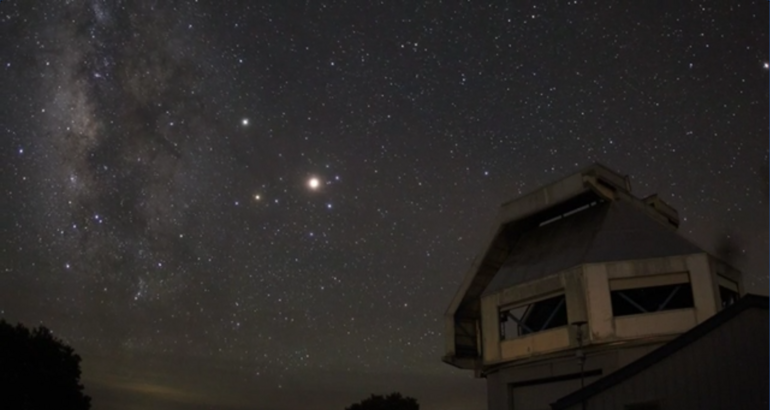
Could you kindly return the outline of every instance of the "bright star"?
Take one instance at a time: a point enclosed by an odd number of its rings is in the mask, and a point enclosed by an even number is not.
[[[248,126],[249,124],[249,119],[247,118],[243,118],[241,122],[243,126]]]
[[[763,65],[764,69],[766,69],[766,70],[770,68],[770,63],[766,62]]]
[[[313,177],[308,180],[308,187],[313,190],[315,190],[319,188],[320,184],[320,180],[318,178],[314,177]]]

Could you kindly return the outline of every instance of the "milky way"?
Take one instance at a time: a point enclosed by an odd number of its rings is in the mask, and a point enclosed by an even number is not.
[[[449,5],[438,2],[305,2],[105,0],[37,1],[0,1],[0,131],[3,135],[3,268],[0,280],[0,318],[51,327],[83,356],[84,380],[97,408],[204,408],[226,404],[238,408],[340,408],[371,394],[397,390],[416,396],[427,409],[484,408],[484,383],[443,364],[442,314],[493,221],[498,204],[597,160],[631,177],[637,196],[656,192],[680,210],[683,235],[711,250],[722,231],[737,237],[735,262],[745,271],[750,290],[767,293],[767,235],[768,75],[767,3],[704,2],[649,5],[630,2],[531,2]]]
[[[183,25],[165,26],[174,10],[150,3],[131,6],[96,1],[89,4],[74,2],[45,11],[46,30],[37,41],[53,44],[32,63],[45,68],[33,86],[37,101],[43,102],[38,118],[42,135],[30,149],[45,157],[46,165],[36,177],[47,182],[34,201],[42,205],[36,218],[42,230],[56,231],[48,246],[54,270],[64,286],[75,287],[68,296],[89,307],[75,314],[88,323],[96,322],[119,331],[110,335],[132,344],[143,334],[130,326],[115,326],[115,309],[136,309],[130,315],[152,315],[152,309],[166,309],[186,296],[185,268],[219,256],[214,245],[201,241],[186,241],[183,234],[196,235],[190,227],[196,225],[196,215],[214,212],[206,195],[218,156],[211,146],[211,137],[217,125],[216,110],[206,109],[201,84],[216,85],[215,73],[199,62],[206,59],[195,52],[196,40]]]

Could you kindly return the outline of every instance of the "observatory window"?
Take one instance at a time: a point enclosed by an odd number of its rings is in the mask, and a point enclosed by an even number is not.
[[[737,301],[739,297],[738,293],[732,290],[722,286],[720,286],[719,289],[720,292],[721,306],[723,309],[733,304]]]
[[[719,285],[719,290],[721,303],[721,307],[724,308],[731,305],[737,301],[739,297],[739,291],[738,284],[734,281],[726,278],[721,275],[717,277]]]
[[[634,288],[611,291],[611,301],[614,316],[623,316],[686,308],[690,308],[694,306],[694,302],[690,282],[685,283],[681,283],[639,288]]]
[[[588,209],[598,204],[597,200],[590,203],[576,208],[569,211],[546,220],[539,223],[540,227],[556,222],[560,220]]]
[[[500,333],[503,340],[510,339],[550,329],[567,325],[567,312],[565,295],[553,297],[537,301],[529,304],[506,308],[500,310]]]

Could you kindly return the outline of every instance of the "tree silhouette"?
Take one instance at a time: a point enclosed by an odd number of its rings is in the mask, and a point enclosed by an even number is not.
[[[42,326],[30,330],[20,324],[13,326],[0,319],[0,408],[32,410],[45,409],[62,409],[75,410],[90,409],[90,397],[83,393],[83,387],[80,383],[80,358],[71,347],[54,337],[50,330]]]
[[[387,396],[374,395],[360,402],[347,407],[346,410],[419,410],[419,405],[416,399],[409,397],[405,397],[395,391]]]

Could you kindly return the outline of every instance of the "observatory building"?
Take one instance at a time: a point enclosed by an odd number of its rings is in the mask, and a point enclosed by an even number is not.
[[[678,234],[679,218],[677,211],[655,195],[640,199],[632,194],[629,179],[598,163],[583,170],[501,205],[495,225],[446,312],[446,351],[443,361],[459,368],[473,370],[476,376],[487,378],[488,410],[540,410],[631,363],[693,329],[736,301],[744,292],[740,272]]]

